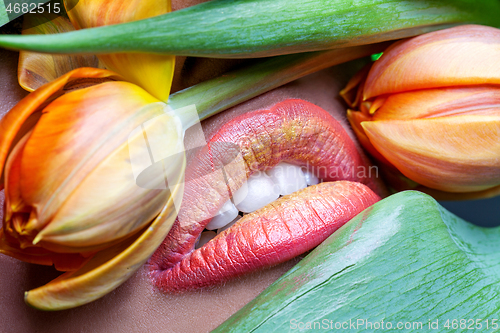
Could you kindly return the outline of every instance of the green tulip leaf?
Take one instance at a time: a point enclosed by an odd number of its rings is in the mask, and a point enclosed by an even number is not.
[[[0,47],[52,53],[92,53],[143,52],[205,57],[228,58],[262,57],[368,44],[408,37],[460,24],[471,23],[495,26],[499,25],[500,2],[496,0],[414,0],[410,1],[388,0],[304,0],[300,1],[278,0],[215,0],[159,16],[137,21],[53,35],[0,36]]]
[[[281,332],[299,329],[366,331],[382,329],[395,331],[401,327],[415,331],[493,331],[499,329],[500,305],[500,227],[489,229],[473,225],[457,217],[443,208],[431,197],[419,192],[408,191],[393,195],[379,202],[361,213],[332,235],[291,270],[238,312],[217,328],[214,332]]]

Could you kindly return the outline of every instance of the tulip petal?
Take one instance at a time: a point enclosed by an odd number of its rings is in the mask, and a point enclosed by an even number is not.
[[[15,145],[36,123],[41,115],[41,109],[50,102],[63,94],[67,91],[87,82],[91,81],[96,82],[102,82],[110,80],[117,80],[121,79],[118,75],[110,71],[100,69],[86,68],[81,68],[66,74],[50,84],[43,86],[30,94],[22,100],[9,112],[0,120],[0,186],[3,186],[4,165],[8,155]]]
[[[399,192],[411,190],[419,191],[427,194],[438,200],[452,201],[463,200],[471,200],[492,198],[496,196],[500,195],[500,185],[486,190],[460,193],[456,192],[446,192],[430,188],[419,184],[406,177],[393,167],[385,165],[379,165],[379,169],[383,179],[385,180],[387,185],[395,192]]]
[[[500,30],[491,27],[472,25],[465,25],[421,35],[417,37],[395,43],[386,50],[380,59],[375,62],[366,80],[363,96],[364,101],[380,95],[399,93],[412,90],[454,86],[500,84]]]
[[[135,21],[171,12],[171,1],[148,1],[142,0],[120,1],[104,1],[82,0],[76,1],[66,0],[65,5],[68,10],[68,15],[75,28],[82,29]],[[173,76],[175,60],[175,56],[137,53],[117,53],[105,55],[98,55],[99,59],[110,69],[120,74],[128,81],[138,85],[160,100],[167,101],[170,91]]]
[[[423,186],[419,186],[414,189],[416,190],[430,195],[437,200],[449,201],[453,200],[469,200],[486,199],[495,197],[500,195],[500,186],[498,186],[481,191],[458,193],[446,192],[433,189]]]
[[[462,116],[456,116],[410,120],[374,121],[360,123],[366,134],[375,148],[400,171],[410,179],[428,187],[444,191],[457,192],[469,192],[485,190],[500,185],[500,116]]]
[[[339,94],[344,100],[350,108],[354,108],[359,107],[362,101],[362,93],[366,78],[373,63],[368,63],[349,80],[345,88],[340,91]]]
[[[99,244],[87,246],[61,246],[61,245],[43,241],[36,245],[32,244],[39,231],[35,229],[31,229],[27,224],[32,208],[23,201],[20,187],[21,179],[21,167],[22,155],[25,145],[31,134],[31,131],[17,144],[10,154],[6,164],[5,182],[5,190],[8,194],[5,198],[4,228],[8,234],[12,235],[15,239],[11,239],[11,243],[8,247],[11,252],[23,252],[13,256],[17,258],[21,257],[34,257],[31,259],[20,259],[33,263],[55,265],[57,269],[74,270],[81,266],[81,262],[83,258],[88,257],[86,254],[82,257],[77,253],[84,253],[91,254],[115,244],[119,241],[111,241],[104,239]],[[67,256],[73,264],[70,265],[60,261],[66,257],[61,254],[75,254],[77,258],[71,255]],[[29,251],[28,247],[33,247],[38,246],[42,248]],[[2,247],[0,251],[6,251],[7,247]]]
[[[471,86],[473,87],[431,89],[414,91],[390,95],[386,98],[385,102],[375,113],[372,120],[394,120],[413,119],[450,116],[463,114],[472,115],[500,115],[500,86]]]
[[[92,55],[55,55],[24,51],[21,51],[19,56],[18,75],[19,84],[27,91],[33,91],[45,84],[69,72],[74,69],[82,67],[101,67],[96,56]],[[51,34],[71,31],[75,30],[69,20],[63,16],[51,17],[55,14],[28,14],[24,16],[23,26],[24,24],[23,34]]]
[[[117,287],[130,277],[136,270],[140,268],[162,242],[175,220],[177,213],[174,206],[175,198],[182,198],[183,186],[180,178],[177,187],[173,190],[168,202],[164,207],[160,214],[144,232],[135,239],[125,241],[124,243],[100,252],[78,271],[65,274],[43,286],[25,293],[25,302],[33,307],[44,310],[59,310],[71,308],[88,303],[103,296]],[[180,167],[185,169],[185,164]]]
[[[100,197],[105,193],[113,198],[117,196],[124,198],[122,192],[141,190],[151,196],[153,191],[138,188],[133,179],[132,168],[129,163],[127,145],[128,136],[132,130],[153,118],[164,114],[163,109],[159,108],[139,112],[144,106],[158,101],[140,88],[128,82],[106,82],[101,84],[70,92],[60,97],[44,108],[42,116],[36,125],[23,153],[21,188],[25,202],[37,210],[26,228],[40,230],[49,223],[55,223],[55,215],[67,201],[78,195],[78,199],[73,203],[75,210],[70,221],[76,219],[79,223],[73,223],[68,233],[78,228],[87,228],[86,223],[102,223],[102,217],[94,216],[95,212],[85,210],[99,208],[110,214],[104,220],[114,221],[113,215],[120,219],[128,219],[127,214],[133,214],[134,206],[131,202],[122,202],[132,206],[122,212],[116,207],[106,208],[109,202],[117,202]],[[91,182],[104,192],[86,187],[86,181],[95,171],[98,178]],[[105,163],[117,150],[121,150],[121,154],[114,155],[114,163]],[[84,197],[77,193],[83,185],[87,191]],[[160,204],[154,213],[157,214],[162,205]],[[77,246],[87,246],[96,244],[80,244]],[[39,233],[38,242],[43,234]],[[37,164],[29,163],[37,160]],[[130,200],[136,200],[134,195]],[[67,113],[68,108],[73,111]],[[133,186],[133,189],[124,187]]]
[[[386,160],[384,156],[377,151],[377,150],[372,144],[369,139],[366,135],[361,124],[362,122],[369,121],[371,118],[362,112],[349,110],[347,112],[347,117],[356,136],[363,147],[363,148],[367,150],[369,154],[375,158],[379,161],[389,165],[391,164]]]
[[[10,154],[6,162],[5,183],[5,192],[10,194],[5,197],[4,224],[9,222],[13,214],[21,212],[29,213],[29,210],[26,210],[27,206],[22,198],[20,186],[21,172],[21,157],[26,143],[31,133],[27,133],[16,145]],[[18,233],[22,232],[18,229]]]
[[[147,106],[141,110],[135,111],[134,118],[144,113],[142,131],[134,131],[123,144],[92,168],[83,167],[90,171],[80,172],[75,167],[69,177],[61,183],[62,189],[56,189],[60,193],[69,192],[68,196],[63,195],[64,199],[48,225],[37,235],[37,239],[41,239],[52,244],[75,247],[96,245],[125,237],[132,234],[140,229],[157,215],[169,195],[165,188],[165,182],[183,172],[181,160],[183,151],[182,136],[182,124],[171,117],[164,116],[165,104],[160,103]],[[169,155],[167,163],[171,170],[163,169],[167,174],[161,173],[159,178],[153,177],[149,186],[143,187],[134,181],[134,166],[131,156],[132,145],[147,153],[146,149],[140,149],[141,144],[146,148],[145,133],[151,146],[155,138],[162,142],[152,150],[164,155]],[[77,190],[65,191],[83,174],[83,181],[77,181]],[[86,158],[84,151],[79,164]],[[129,133],[131,125],[125,128]],[[117,130],[113,132],[114,136],[118,136]]]
[[[68,253],[54,253],[39,247],[21,248],[15,238],[9,235],[2,229],[0,229],[0,253],[4,254],[29,263],[52,266],[53,265],[58,271],[73,271],[79,269],[83,264],[90,259],[77,253],[66,254]]]

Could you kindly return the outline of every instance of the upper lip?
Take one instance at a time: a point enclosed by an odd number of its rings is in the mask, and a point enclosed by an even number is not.
[[[301,226],[296,218],[284,223],[299,223],[299,234],[291,233],[279,235],[279,239],[273,238],[274,243],[264,252],[265,260],[257,259],[252,263],[243,266],[237,263],[227,246],[216,254],[200,253],[201,249],[194,251],[194,246],[197,238],[211,218],[229,197],[229,192],[241,185],[249,174],[229,177],[229,191],[226,184],[222,184],[212,181],[211,187],[219,187],[218,191],[207,191],[206,180],[188,181],[194,175],[207,174],[202,169],[212,162],[207,162],[212,156],[208,156],[206,147],[191,158],[186,170],[185,194],[178,218],[164,242],[150,260],[149,266],[153,283],[163,291],[179,291],[212,285],[253,270],[285,261],[316,246],[335,230],[359,212],[379,199],[377,195],[365,188],[345,186],[346,191],[352,191],[357,193],[342,193],[337,196],[343,200],[339,205],[354,207],[345,210],[334,224],[319,226],[315,233]],[[251,167],[252,171],[261,170],[274,166],[283,160],[305,165],[316,165],[327,164],[337,171],[338,178],[365,183],[380,195],[384,194],[379,181],[375,179],[359,177],[358,168],[368,168],[369,163],[352,139],[344,130],[339,122],[328,116],[322,119],[326,112],[310,103],[298,99],[284,100],[280,97],[281,102],[255,107],[241,107],[236,109],[253,111],[229,122],[228,117],[235,118],[234,114],[220,116],[228,122],[223,126],[213,126],[214,120],[207,127],[212,130],[209,142],[233,142],[239,145],[247,163],[249,155],[257,165]],[[273,137],[268,128],[262,129],[260,141],[256,139],[255,127],[251,128],[252,122],[261,121],[268,115],[281,108],[290,109],[305,120],[321,122],[320,126],[328,125],[329,129],[323,128],[315,134],[332,129],[337,137],[332,141],[325,141],[322,148],[330,151],[311,151],[311,147],[301,150],[300,145],[295,145],[280,134],[285,133],[281,127],[275,134],[282,137]],[[246,244],[234,249],[241,258],[245,257],[245,251],[250,251],[256,235],[244,240]],[[324,172],[321,176],[326,180],[336,180]],[[302,240],[299,246],[292,242],[298,238]],[[292,144],[283,154],[283,147],[287,144]],[[232,233],[230,228],[227,235],[219,237],[226,239]],[[301,107],[310,110],[301,115]],[[212,244],[212,247],[225,247],[220,244]],[[259,100],[274,100],[268,96]],[[263,155],[263,150],[269,150],[269,154]],[[240,124],[245,119],[251,123]],[[311,137],[304,140],[319,140]],[[343,185],[338,187],[340,191],[344,189]],[[267,236],[267,244],[272,237]],[[280,256],[280,251],[288,253]],[[291,120],[294,115],[287,115]],[[245,148],[245,143],[251,145]],[[323,139],[330,140],[331,136]],[[200,156],[206,156],[200,160]],[[302,222],[306,222],[302,216]]]

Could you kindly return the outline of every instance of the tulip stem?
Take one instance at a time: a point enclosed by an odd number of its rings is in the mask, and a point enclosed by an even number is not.
[[[255,64],[228,73],[220,77],[206,81],[171,95],[168,102],[169,106],[176,110],[194,105],[198,113],[199,119],[203,120],[229,108],[275,88],[314,72],[342,63],[383,51],[388,45],[388,43],[375,44],[325,51],[305,53],[273,57],[261,60]]]

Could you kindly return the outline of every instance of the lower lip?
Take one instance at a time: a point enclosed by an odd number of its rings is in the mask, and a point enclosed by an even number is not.
[[[209,144],[220,142],[231,142],[238,145],[247,168],[245,172],[230,172],[226,183],[205,177],[197,182],[195,175],[213,167],[213,156],[209,150],[203,149],[192,159],[186,170],[186,178],[195,180],[186,183],[184,198],[177,220],[168,236],[149,262],[152,281],[160,289],[166,292],[176,292],[214,285],[253,271],[281,263],[312,249],[354,216],[380,199],[366,184],[377,192],[376,182],[366,172],[368,166],[364,164],[354,144],[340,124],[321,108],[301,100],[286,100],[275,105],[269,109],[250,112],[235,118],[223,126],[211,139]],[[271,168],[283,161],[306,166],[313,169],[317,176],[325,181],[333,181],[312,186],[281,198],[253,213],[247,215],[230,228],[199,249],[193,250],[196,240],[210,219],[229,198],[228,183],[231,190],[238,187],[254,172]]]

